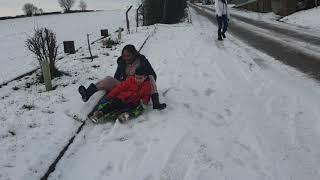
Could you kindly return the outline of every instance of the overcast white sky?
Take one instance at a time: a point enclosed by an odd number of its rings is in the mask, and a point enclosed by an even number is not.
[[[22,7],[24,4],[29,2],[34,4],[38,7],[43,9],[45,12],[52,11],[57,11],[61,10],[61,9],[58,4],[58,0],[0,0],[0,16],[12,16],[19,15],[23,14]],[[122,9],[126,8],[129,4],[136,5],[137,0],[84,0],[88,5],[88,9],[101,9],[105,10],[116,9]],[[78,6],[80,0],[76,0],[76,3],[73,9],[79,9]]]

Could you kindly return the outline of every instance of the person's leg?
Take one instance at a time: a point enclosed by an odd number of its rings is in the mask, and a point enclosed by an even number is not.
[[[219,17],[217,14],[216,16],[218,24],[218,40],[222,40],[222,31],[221,33],[222,27],[222,17]]]
[[[151,94],[158,93],[156,82],[153,76],[151,75],[148,76],[151,84]]]
[[[101,111],[105,114],[106,114],[115,110],[119,111],[123,111],[131,108],[130,107],[130,106],[125,103],[122,101],[118,99],[115,99],[111,100],[111,103],[103,109]]]
[[[226,38],[225,33],[227,31],[228,27],[228,19],[227,15],[223,15],[222,18],[223,24],[222,37],[225,38]]]
[[[153,109],[155,109],[162,110],[166,108],[166,104],[164,103],[160,103],[159,98],[158,90],[157,89],[156,82],[153,76],[151,74],[149,77],[151,84],[151,97],[153,105]]]
[[[120,84],[120,82],[116,79],[110,76],[108,76],[98,82],[96,84],[97,90],[105,90],[107,92],[111,91],[116,85]]]
[[[88,101],[91,96],[96,92],[100,90],[104,90],[107,92],[111,91],[114,87],[120,83],[118,80],[110,76],[108,76],[106,77],[95,84],[91,83],[89,87],[87,88],[83,87],[85,86],[80,86],[78,90],[81,95],[84,102]]]

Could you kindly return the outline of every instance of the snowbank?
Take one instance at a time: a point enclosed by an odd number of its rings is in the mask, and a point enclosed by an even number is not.
[[[316,8],[315,8],[298,12],[291,15],[285,17],[280,20],[282,20],[289,23],[305,27],[310,28],[315,28],[319,30],[320,30],[320,7]]]

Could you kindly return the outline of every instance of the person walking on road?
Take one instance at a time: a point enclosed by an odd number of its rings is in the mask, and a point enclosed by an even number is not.
[[[229,16],[230,18],[229,12],[227,0],[215,0],[215,4],[216,16],[218,24],[218,40],[220,41],[224,40],[222,39],[227,37],[226,36],[225,34],[227,30],[228,26]]]

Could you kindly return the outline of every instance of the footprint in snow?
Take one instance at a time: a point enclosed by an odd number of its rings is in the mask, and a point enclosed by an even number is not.
[[[226,108],[224,109],[227,116],[231,116],[232,115],[232,111],[230,109]]]
[[[209,77],[209,74],[205,72],[206,73],[201,74],[205,77]]]
[[[211,96],[214,92],[215,94],[215,90],[211,89],[212,88],[207,88],[205,92],[206,97],[207,96]]]
[[[154,176],[151,174],[147,175],[147,176],[142,179],[144,180],[154,180]]]
[[[197,90],[191,89],[193,96],[199,96],[199,92]]]
[[[108,162],[105,168],[100,172],[101,176],[110,176],[110,173],[113,171],[114,167],[113,163],[112,162]]]
[[[190,105],[186,103],[184,103],[183,106],[188,109],[190,109]]]
[[[224,166],[222,162],[217,160],[214,160],[209,154],[207,145],[203,144],[201,144],[197,152],[197,158],[195,162],[200,166],[205,166],[209,168],[213,168],[217,170],[218,171],[222,171],[224,168]]]

